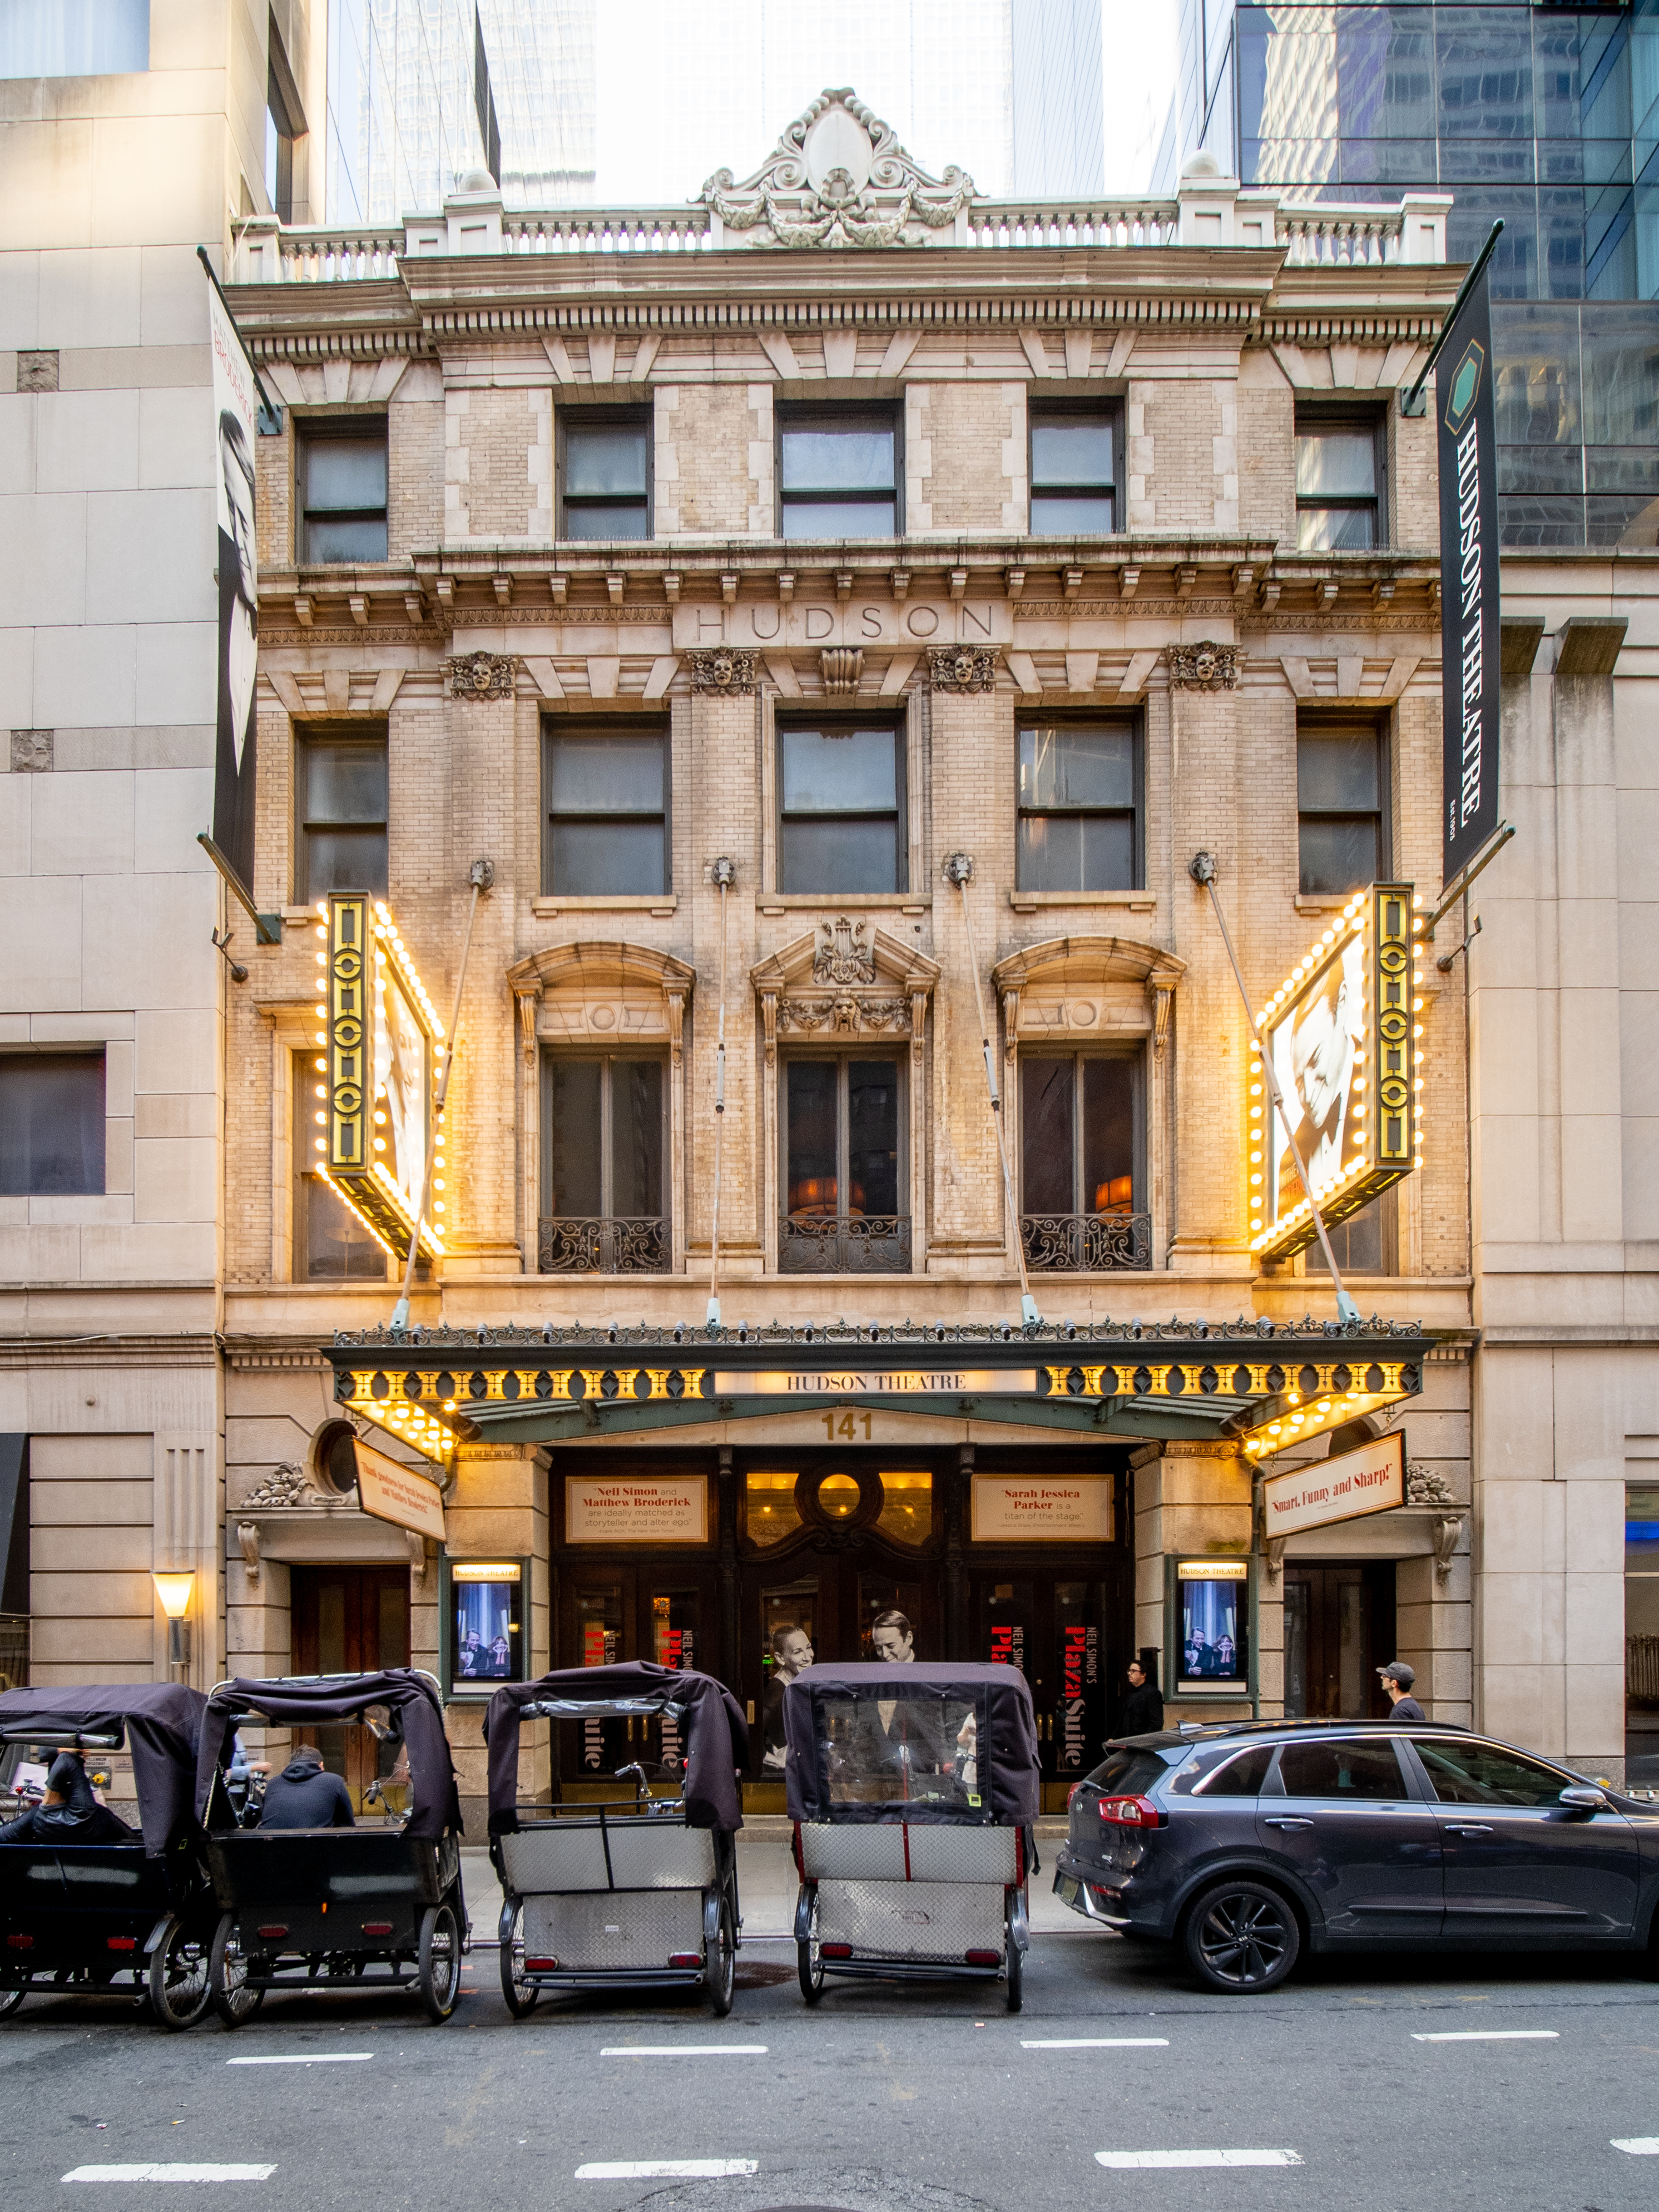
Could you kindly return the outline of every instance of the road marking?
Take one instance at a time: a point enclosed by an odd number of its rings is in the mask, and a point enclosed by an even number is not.
[[[80,2166],[61,2177],[64,2183],[126,2183],[142,2181],[185,2183],[264,2180],[277,2170],[275,2162],[269,2164],[196,2164],[170,2163],[88,2165]]]
[[[1218,2148],[1205,2149],[1097,2152],[1097,2162],[1109,2169],[1222,2167],[1281,2167],[1304,2165],[1302,2156],[1293,2150],[1283,2148]]]
[[[1427,2043],[1440,2043],[1496,2040],[1528,2040],[1559,2039],[1559,2031],[1470,2031],[1423,2033],[1413,2032],[1412,2039]]]
[[[1169,2047],[1169,2038],[1079,2038],[1048,2039],[1023,2039],[1021,2047],[1029,2050],[1060,2050]]]
[[[1612,2139],[1612,2146],[1627,2154],[1640,2156],[1659,2156],[1659,2136],[1622,2139]]]
[[[236,2057],[227,2059],[226,2064],[231,2066],[262,2066],[295,2064],[303,2065],[343,2063],[366,2063],[371,2061],[375,2054],[368,2052],[354,2053],[290,2054]]]
[[[580,2166],[575,2172],[575,2179],[619,2180],[660,2178],[721,2178],[754,2175],[757,2171],[758,2160],[737,2159],[696,2159],[675,2160],[592,2162]]]
[[[764,2045],[676,2045],[618,2046],[602,2046],[600,2056],[629,2057],[720,2055],[768,2055],[769,2047]]]

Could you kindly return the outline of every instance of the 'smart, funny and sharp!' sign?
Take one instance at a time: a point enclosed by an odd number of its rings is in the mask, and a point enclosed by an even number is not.
[[[1364,1447],[1267,1480],[1263,1485],[1263,1527],[1269,1541],[1342,1521],[1399,1507],[1405,1503],[1405,1437],[1398,1431]]]
[[[1449,884],[1498,828],[1500,697],[1500,600],[1492,355],[1487,275],[1483,271],[1463,303],[1436,364],[1442,572],[1443,762],[1443,883]]]

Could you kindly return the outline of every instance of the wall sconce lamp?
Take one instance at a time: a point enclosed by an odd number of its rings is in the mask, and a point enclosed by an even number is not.
[[[161,1607],[168,1621],[168,1657],[171,1667],[187,1669],[191,1659],[189,1613],[195,1577],[192,1571],[156,1572],[152,1577]]]

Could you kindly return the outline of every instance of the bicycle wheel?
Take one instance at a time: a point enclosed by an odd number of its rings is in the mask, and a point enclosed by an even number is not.
[[[148,1992],[155,2017],[170,2031],[182,2031],[202,2018],[212,2000],[209,1948],[198,1938],[188,1936],[176,1915],[168,1918],[161,1942],[150,1953],[148,1967]]]
[[[732,2010],[734,1995],[736,1936],[729,1900],[722,1899],[716,1936],[708,1948],[704,1976],[706,1990],[715,2017],[726,2018]]]
[[[248,1964],[234,1938],[234,1916],[228,1912],[222,1916],[215,1934],[210,1952],[209,1977],[211,2002],[222,2023],[228,2028],[236,2028],[255,2014],[262,2005],[265,1993],[263,1989],[249,1990],[246,1984]]]
[[[1017,2014],[1023,2009],[1023,1954],[1009,1936],[1006,1951],[1006,2008],[1009,2013]]]
[[[428,1908],[421,1924],[418,1949],[418,1977],[421,1998],[431,2021],[441,2025],[453,2013],[459,1995],[461,1939],[459,1922],[453,1907],[447,1903]]]
[[[503,1914],[498,1954],[503,2000],[514,2019],[526,2017],[535,2007],[541,1993],[539,1986],[523,1978],[524,1943],[522,1905],[517,1905]]]
[[[798,1970],[799,1984],[804,1999],[810,2005],[817,2004],[823,1994],[825,1975],[818,1937],[818,1905],[815,1892],[810,1908],[809,1936],[805,1939],[798,1941]]]

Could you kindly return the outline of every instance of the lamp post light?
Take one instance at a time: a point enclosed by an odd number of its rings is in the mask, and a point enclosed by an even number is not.
[[[190,1609],[195,1577],[192,1571],[155,1572],[152,1577],[161,1607],[168,1623],[168,1659],[170,1668],[179,1680],[187,1673],[191,1660]]]

